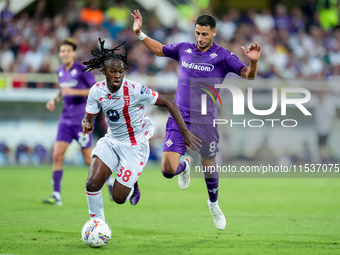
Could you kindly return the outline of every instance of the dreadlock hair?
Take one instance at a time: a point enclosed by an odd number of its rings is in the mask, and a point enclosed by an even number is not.
[[[91,51],[92,55],[96,57],[95,58],[83,63],[86,67],[81,71],[91,71],[95,69],[98,69],[105,66],[105,61],[110,60],[119,60],[123,61],[125,70],[128,69],[127,54],[127,48],[124,44],[126,43],[125,41],[119,45],[112,49],[105,49],[104,46],[105,40],[102,41],[100,37],[99,40],[100,44],[100,48]],[[116,53],[123,44],[124,46],[125,49],[124,54]]]

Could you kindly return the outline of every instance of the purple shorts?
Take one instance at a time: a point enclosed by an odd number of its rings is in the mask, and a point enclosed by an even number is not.
[[[79,144],[83,149],[92,147],[92,145],[93,133],[84,135],[83,132],[82,127],[79,125],[70,125],[63,123],[59,123],[56,141],[63,141],[69,143],[71,143],[74,138]]]
[[[191,132],[202,140],[202,148],[200,148],[200,154],[202,158],[210,159],[216,157],[216,153],[219,151],[218,146],[219,141],[219,137],[217,125],[214,128],[212,125],[204,124],[186,123],[187,127]],[[184,156],[187,150],[185,146],[183,137],[178,128],[177,124],[173,118],[169,118],[166,125],[166,132],[165,139],[163,147],[163,151],[167,151],[176,152]]]

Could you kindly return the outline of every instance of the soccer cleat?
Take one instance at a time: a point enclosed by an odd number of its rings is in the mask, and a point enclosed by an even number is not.
[[[191,156],[188,156],[183,159],[186,161],[187,161],[189,166],[187,166],[185,170],[180,173],[178,177],[178,183],[179,187],[183,190],[187,189],[190,183],[190,170],[193,160]]]
[[[134,191],[132,195],[129,200],[131,204],[131,205],[135,205],[139,202],[140,198],[140,192],[137,182],[136,183],[134,186]]]
[[[220,230],[224,230],[226,226],[226,219],[223,213],[219,207],[218,205],[215,207],[211,208],[209,205],[209,199],[208,202],[208,206],[212,215],[215,226]]]
[[[62,201],[61,199],[57,199],[56,197],[52,195],[51,197],[47,198],[42,200],[42,203],[54,205],[60,206],[62,205]]]

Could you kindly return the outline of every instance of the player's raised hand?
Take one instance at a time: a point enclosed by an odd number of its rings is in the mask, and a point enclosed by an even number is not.
[[[83,118],[81,125],[82,125],[83,132],[84,136],[86,134],[90,134],[94,129],[93,123],[92,125],[86,118]]]
[[[48,110],[52,112],[55,111],[55,99],[51,99],[51,100],[47,102],[46,107]]]
[[[201,144],[202,140],[193,134],[188,130],[187,131],[187,132],[183,134],[182,133],[184,140],[185,145],[188,149],[189,146],[192,150],[199,152],[202,146]]]
[[[134,19],[133,30],[137,36],[138,35],[141,33],[142,23],[142,16],[139,11],[138,9],[136,10],[134,10],[134,14],[131,13],[131,15]]]
[[[248,48],[248,50],[246,50],[244,46],[241,46],[244,52],[251,61],[258,61],[259,57],[260,59],[261,50],[261,46],[256,43],[258,42],[255,42],[255,45],[251,44]]]

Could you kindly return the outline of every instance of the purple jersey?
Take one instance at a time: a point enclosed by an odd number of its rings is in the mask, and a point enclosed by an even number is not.
[[[69,87],[73,89],[87,89],[91,87],[95,84],[95,79],[92,73],[88,72],[81,72],[84,67],[81,63],[75,62],[73,66],[67,71],[65,71],[65,67],[61,66],[57,71],[59,83],[60,88],[64,88]],[[68,95],[63,97],[64,104],[62,113],[60,119],[60,123],[71,125],[77,125],[81,126],[81,122],[85,114],[85,109],[87,97],[82,96]]]
[[[212,119],[217,118],[217,108],[212,99],[207,101],[208,115],[203,116],[200,114],[201,104],[201,94],[205,93],[202,88],[206,89],[207,87],[205,83],[213,88],[215,83],[216,85],[222,83],[227,73],[232,72],[240,75],[240,71],[246,65],[241,62],[235,54],[221,47],[214,43],[206,52],[198,51],[196,43],[183,42],[179,43],[166,45],[162,48],[165,55],[179,62],[178,84],[175,99],[175,101],[185,121],[192,123],[209,124],[213,123]],[[213,93],[210,93],[214,96],[215,100],[217,96]],[[203,82],[199,82],[199,78],[205,81]],[[218,94],[219,89],[215,89]]]

